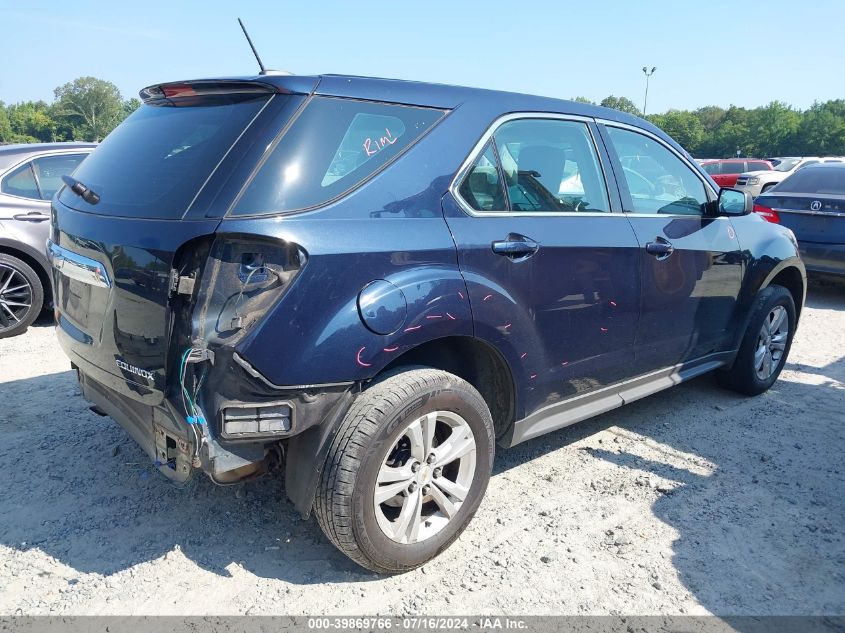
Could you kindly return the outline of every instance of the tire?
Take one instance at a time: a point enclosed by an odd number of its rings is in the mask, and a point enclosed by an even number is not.
[[[44,305],[44,290],[40,279],[35,271],[25,262],[13,256],[0,253],[0,339],[15,336],[23,333],[35,320],[39,315]],[[21,303],[29,303],[28,307],[23,307]]]
[[[780,286],[771,286],[760,291],[753,305],[751,317],[734,363],[731,369],[717,372],[717,379],[723,387],[751,396],[758,395],[768,390],[777,379],[786,361],[794,335],[797,322],[794,302],[789,290]],[[785,340],[779,341],[783,337],[769,335],[772,345],[783,346],[779,357],[775,358],[770,346],[770,369],[762,373],[769,373],[768,377],[761,376],[759,363],[761,346],[768,345],[763,328],[766,322],[771,329],[772,314],[782,314],[778,309],[783,310],[788,320],[785,330]],[[765,362],[765,352],[762,357]]]
[[[488,407],[478,392],[465,380],[446,372],[428,368],[413,368],[388,376],[373,384],[357,398],[344,418],[330,446],[321,475],[315,499],[315,513],[321,529],[338,549],[363,567],[382,574],[400,573],[419,567],[447,548],[463,531],[478,508],[489,481],[494,457],[494,426]],[[436,473],[439,460],[421,462],[414,458],[424,454],[415,448],[411,435],[425,443],[422,433],[415,435],[410,427],[424,431],[435,417],[434,436],[428,443],[434,457],[442,449],[444,461],[453,448],[466,445],[471,435],[475,449],[451,462],[443,461],[440,475]],[[403,487],[395,496],[382,503],[376,501],[376,488],[385,492],[392,484],[377,483],[377,478],[403,471],[411,479],[397,478],[395,484]],[[449,488],[461,485],[462,503],[443,491],[448,479]],[[425,521],[413,522],[417,499]],[[399,529],[404,515],[412,517],[408,529]],[[443,506],[449,507],[453,515],[447,519]]]

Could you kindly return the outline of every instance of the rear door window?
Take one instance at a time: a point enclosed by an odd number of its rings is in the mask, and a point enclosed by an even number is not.
[[[768,163],[757,161],[748,161],[748,167],[747,171],[755,171],[770,170],[770,167]]]
[[[502,181],[497,158],[491,142],[476,161],[464,179],[459,189],[461,197],[472,209],[483,212],[506,211],[507,209]]]
[[[414,143],[445,114],[442,110],[328,97],[314,97],[280,139],[232,209],[232,215],[257,215],[287,212],[315,207],[341,196],[368,179]]]
[[[31,163],[28,162],[15,169],[5,176],[0,184],[0,191],[5,194],[20,197],[32,199],[40,199],[40,193],[32,170]]]
[[[518,212],[608,212],[610,209],[603,175],[588,127],[584,122],[551,119],[527,118],[506,122],[495,131],[494,138],[500,161],[511,211]]]
[[[713,175],[717,175],[721,173],[720,168],[722,163],[715,162],[711,163],[706,163],[701,166],[708,174]]]
[[[139,218],[179,219],[185,214],[196,195],[232,146],[268,101],[269,95],[234,94],[228,95],[205,96],[195,99],[143,105],[114,130],[79,167],[74,176],[101,197],[98,204],[90,205],[64,187],[60,195],[61,202],[73,208],[98,214]]]
[[[71,175],[88,154],[61,154],[50,156],[44,156],[33,161],[33,169],[37,178],[42,199],[49,200],[63,186],[62,175]]]

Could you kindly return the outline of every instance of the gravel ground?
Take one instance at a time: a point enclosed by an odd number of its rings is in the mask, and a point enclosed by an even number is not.
[[[142,452],[115,423],[90,413],[49,324],[34,327],[23,337],[0,341],[0,467],[4,483],[0,498],[0,614],[682,614],[845,614],[845,284],[814,283],[787,368],[770,393],[750,400],[719,389],[709,375],[595,419],[500,453],[487,496],[471,526],[447,553],[418,571],[386,579],[361,570],[327,544],[314,521],[301,521],[284,497],[282,478],[274,477],[234,488],[220,488],[201,477],[178,489],[155,472]]]

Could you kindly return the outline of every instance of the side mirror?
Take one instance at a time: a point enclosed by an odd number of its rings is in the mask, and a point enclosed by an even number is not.
[[[716,215],[723,216],[740,216],[748,214],[753,211],[753,200],[751,195],[747,192],[729,188],[722,188],[719,193],[716,205]]]

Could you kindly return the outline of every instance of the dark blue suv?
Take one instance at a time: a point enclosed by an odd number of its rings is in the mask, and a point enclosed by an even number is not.
[[[140,93],[145,104],[107,137],[54,198],[49,255],[53,264],[57,333],[96,412],[113,417],[141,444],[164,475],[181,482],[200,469],[220,485],[240,482],[284,466],[288,496],[306,518],[313,508],[321,527],[338,548],[368,569],[389,573],[411,569],[431,559],[457,538],[478,507],[490,476],[496,441],[505,448],[604,412],[714,369],[723,385],[751,395],[769,389],[785,363],[805,294],[805,274],[792,233],[753,214],[747,194],[718,187],[676,143],[646,121],[605,108],[532,96],[400,81],[342,76],[299,77],[268,74],[249,78],[192,81],[151,86]]]

